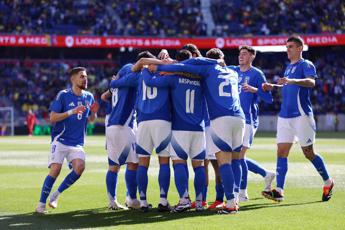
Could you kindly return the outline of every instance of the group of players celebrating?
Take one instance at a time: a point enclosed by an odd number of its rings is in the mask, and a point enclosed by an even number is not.
[[[262,196],[279,202],[284,200],[284,187],[288,164],[287,158],[293,142],[298,140],[305,156],[314,166],[324,181],[322,200],[327,201],[331,198],[334,182],[329,176],[323,160],[313,149],[316,129],[310,99],[311,90],[317,77],[316,70],[312,62],[302,58],[303,40],[297,36],[292,36],[286,41],[287,55],[290,62],[283,75],[276,84],[267,83],[263,71],[251,65],[257,53],[251,46],[239,47],[238,66],[226,66],[223,52],[217,48],[210,49],[203,58],[195,45],[188,44],[178,51],[175,60],[171,60],[166,50],[162,50],[157,58],[148,51],[141,52],[136,63],[123,66],[112,80],[109,89],[101,95],[103,100],[111,99],[111,108],[106,119],[106,145],[109,166],[106,176],[106,184],[110,209],[120,209],[124,208],[139,209],[146,213],[153,206],[147,202],[148,172],[151,154],[155,151],[159,161],[158,179],[160,191],[158,211],[181,212],[194,208],[197,212],[207,209],[216,209],[221,214],[231,214],[239,212],[239,203],[249,199],[247,191],[248,170],[263,176],[265,184]],[[50,171],[44,182],[36,213],[46,213],[46,202],[65,158],[70,164],[72,169],[58,188],[50,197],[49,206],[56,209],[59,195],[80,177],[85,167],[84,138],[87,121],[94,119],[99,106],[87,90],[87,77],[86,68],[76,66],[70,73],[72,88],[60,91],[50,107],[50,120],[54,123],[49,164]],[[244,155],[250,149],[259,123],[258,116],[258,98],[268,103],[273,101],[270,91],[278,87],[282,92],[282,100],[277,127],[277,162],[276,173],[268,171],[257,163]],[[119,168],[127,163],[125,175],[127,193],[124,207],[115,199]],[[208,186],[208,166],[210,162],[214,169],[216,182],[216,199],[208,208],[206,200]],[[170,185],[170,159],[172,160],[175,185],[179,195],[179,203],[171,207],[167,199]],[[189,194],[189,175],[187,162],[189,156],[194,172],[194,183],[195,197],[192,203]],[[275,189],[270,188],[275,176],[277,184]]]

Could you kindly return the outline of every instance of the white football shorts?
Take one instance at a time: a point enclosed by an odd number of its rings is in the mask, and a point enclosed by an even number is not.
[[[113,125],[106,128],[106,140],[108,157],[108,161],[109,165],[122,165],[129,162],[134,163],[138,163],[138,158],[135,152],[135,135],[131,127],[119,125]]]
[[[277,128],[277,143],[293,143],[297,140],[302,147],[308,146],[314,143],[315,141],[316,128],[316,124],[313,116],[304,115],[299,117],[291,118],[286,118],[278,117]]]
[[[215,119],[211,120],[210,127],[210,131],[211,137],[218,153],[220,151],[229,152],[240,152],[242,147],[243,141],[245,121],[241,117],[227,116],[222,116],[224,117],[219,117]]]
[[[250,149],[252,145],[255,133],[256,133],[257,129],[253,125],[249,124],[245,124],[245,129],[244,133],[243,146],[248,148]]]
[[[148,121],[143,121],[138,124],[136,135],[136,153],[141,157],[149,157],[152,153],[154,149],[156,153],[159,156],[169,157],[170,155],[169,151],[169,147],[171,136],[171,122],[163,120],[146,120]]]
[[[183,131],[173,130],[172,133],[170,151],[170,156],[171,156],[173,160],[187,160],[189,156],[192,160],[204,160],[206,155],[205,148],[205,136],[204,132],[200,131]]]
[[[63,164],[65,157],[67,161],[69,163],[73,161],[75,159],[80,159],[84,161],[85,161],[85,154],[84,150],[82,146],[71,146],[65,145],[61,143],[56,140],[54,140],[51,144],[51,149],[50,154],[48,160],[48,168],[50,168],[51,164],[55,163],[59,164]]]

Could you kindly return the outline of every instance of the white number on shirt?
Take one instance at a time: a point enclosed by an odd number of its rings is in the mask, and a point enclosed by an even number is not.
[[[224,87],[227,86],[231,85],[231,83],[229,79],[225,79],[225,81],[221,82],[219,86],[219,96],[230,97],[232,96],[231,93],[227,92],[224,91]]]
[[[112,107],[115,107],[117,105],[118,101],[118,88],[114,88],[112,91]]]
[[[150,87],[146,86],[145,82],[143,80],[143,95],[142,100],[151,99],[153,99],[157,97],[157,87]]]
[[[186,113],[194,113],[194,106],[195,94],[195,90],[193,90],[187,89],[186,92]]]

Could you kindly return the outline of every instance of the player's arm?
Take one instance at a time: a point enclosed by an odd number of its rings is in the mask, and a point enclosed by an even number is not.
[[[132,70],[133,72],[137,72],[141,70],[145,65],[154,65],[169,64],[173,62],[173,61],[168,59],[162,60],[157,59],[153,58],[141,58],[132,66]]]
[[[161,88],[165,87],[169,87],[171,83],[170,80],[172,78],[168,77],[156,77],[150,72],[149,72],[147,68],[145,68],[142,73],[143,74],[143,78],[146,85],[152,87],[161,87]]]
[[[263,73],[261,71],[261,73],[257,75],[257,83],[256,81],[257,88],[257,92],[256,92],[259,97],[264,101],[271,104],[273,102],[273,98],[271,92],[269,91],[264,91],[262,87],[261,87],[263,84],[267,82],[265,77]]]
[[[313,88],[315,85],[315,81],[314,77],[310,76],[306,77],[308,78],[300,79],[290,79],[286,77],[280,78],[277,83],[279,84],[277,85],[285,85],[292,84],[308,88]]]
[[[131,87],[136,87],[137,85],[138,78],[137,74],[139,73],[134,73],[132,72],[118,79],[114,80],[113,79],[110,83],[110,88],[114,88]]]
[[[93,122],[97,117],[97,113],[99,109],[100,106],[99,105],[97,102],[94,102],[90,107],[90,116],[88,117],[88,121],[91,122]]]
[[[111,94],[110,90],[105,91],[103,94],[102,92],[101,99],[101,100],[107,102],[109,97],[111,97]]]
[[[72,115],[85,112],[86,108],[84,105],[80,105],[76,107],[76,108],[68,110],[69,111],[59,113],[59,112],[52,111],[50,114],[50,122],[55,123],[63,120],[67,118]]]
[[[207,77],[207,73],[211,65],[193,65],[182,63],[178,63],[174,64],[164,65],[159,65],[156,67],[156,71],[161,72],[184,72],[194,74],[203,77]]]

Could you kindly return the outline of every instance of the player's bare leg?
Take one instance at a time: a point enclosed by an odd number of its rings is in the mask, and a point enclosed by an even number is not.
[[[334,185],[334,181],[333,180],[329,175],[322,157],[314,152],[314,150],[313,145],[308,145],[310,146],[301,147],[303,152],[305,156],[314,166],[322,178],[324,182],[322,198],[322,201],[327,201],[331,198]]]
[[[58,199],[61,193],[68,188],[76,181],[79,179],[83,172],[85,168],[85,164],[84,160],[80,159],[77,158],[77,159],[72,160],[72,170],[70,174],[68,174],[57,190],[53,193],[51,194],[50,199],[49,206],[54,209],[58,207],[57,206]]]
[[[50,169],[49,173],[46,178],[43,185],[41,193],[40,201],[37,206],[35,212],[40,214],[44,214],[46,211],[46,200],[49,195],[54,183],[56,179],[59,175],[60,174],[62,165],[60,164],[54,163],[50,165]]]

